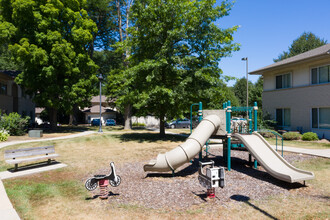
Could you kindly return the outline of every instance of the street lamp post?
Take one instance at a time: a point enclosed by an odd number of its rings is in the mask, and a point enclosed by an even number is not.
[[[99,114],[100,119],[99,130],[98,132],[102,133],[103,132],[102,129],[102,114],[101,110],[102,98],[101,86],[103,78],[102,74],[99,74],[98,78],[99,80],[99,88],[100,104],[100,116]]]
[[[241,58],[243,59],[241,60],[246,61],[246,90],[247,88],[246,93],[247,91],[246,96],[246,102],[247,110],[246,108],[247,114],[247,127],[249,127],[249,119],[248,104],[249,99],[248,96],[248,57]]]

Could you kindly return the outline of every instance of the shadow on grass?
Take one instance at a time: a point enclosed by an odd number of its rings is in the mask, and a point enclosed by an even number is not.
[[[239,202],[243,202],[248,205],[255,209],[256,210],[260,212],[269,218],[275,220],[279,219],[275,217],[270,214],[264,210],[260,208],[249,202],[250,198],[246,196],[242,195],[234,195],[230,197],[231,199]]]
[[[135,141],[139,143],[148,142],[150,143],[160,141],[166,141],[177,142],[186,140],[186,137],[178,136],[179,135],[166,134],[165,137],[159,137],[161,136],[157,133],[127,133],[123,134],[114,134],[113,136],[119,139],[124,142],[133,141]]]
[[[92,197],[86,197],[85,200],[93,200],[100,197],[100,195],[95,195]],[[110,190],[108,194],[109,197],[113,196],[117,196],[121,194],[116,193],[112,193]]]
[[[9,168],[6,170],[12,173],[19,173],[21,171],[27,170],[31,170],[43,167],[52,166],[58,164],[60,164],[60,162],[53,160],[52,159],[51,163],[48,163],[47,161],[36,163],[20,166],[19,165],[17,170],[14,169],[16,168]]]

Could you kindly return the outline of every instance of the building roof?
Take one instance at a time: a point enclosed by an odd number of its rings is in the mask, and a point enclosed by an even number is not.
[[[99,113],[100,111],[100,107],[99,105],[95,105],[90,108],[86,108],[82,111],[85,113]],[[105,107],[101,106],[101,113],[107,113],[116,112],[108,107]]]
[[[93,96],[91,102],[94,103],[99,103],[100,99],[100,97],[98,96]],[[105,102],[106,102],[106,96],[102,95],[101,98],[102,103]]]
[[[315,58],[326,55],[329,55],[330,58],[330,44],[327,44],[322,46],[311,50],[292,57],[285,59],[267,66],[256,70],[251,72],[249,72],[249,74],[254,75],[260,75],[267,71],[275,69],[279,67],[282,67],[293,64],[303,61]]]
[[[19,73],[21,73],[21,71],[11,70],[0,70],[0,73],[2,73],[12,78],[16,78]]]

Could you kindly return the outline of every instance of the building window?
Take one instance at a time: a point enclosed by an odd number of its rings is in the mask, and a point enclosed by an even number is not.
[[[326,129],[330,129],[330,108],[312,108],[312,128]]]
[[[280,127],[287,127],[291,126],[291,122],[290,109],[284,108],[280,108],[282,109],[276,109],[276,117],[277,125]]]
[[[291,87],[291,73],[286,73],[288,74],[277,75],[276,78],[276,89],[289,88]]]
[[[318,68],[312,68],[311,71],[311,83],[314,84],[325,83],[329,83],[330,81],[330,65],[325,65],[327,66],[316,67]]]
[[[7,95],[7,85],[4,83],[0,82],[0,94],[5,95]]]

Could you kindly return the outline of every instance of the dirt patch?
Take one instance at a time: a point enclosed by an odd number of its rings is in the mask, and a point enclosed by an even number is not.
[[[281,181],[274,178],[264,171],[260,166],[258,170],[251,168],[248,159],[248,152],[232,151],[232,171],[226,173],[226,185],[224,189],[216,188],[216,198],[209,201],[206,197],[206,189],[201,186],[198,181],[198,160],[196,159],[192,164],[188,163],[181,167],[174,177],[170,174],[148,174],[143,171],[143,165],[149,161],[134,163],[129,163],[117,165],[117,173],[122,177],[122,182],[120,186],[116,188],[110,187],[111,195],[108,202],[113,205],[117,204],[128,205],[136,205],[142,207],[156,209],[166,209],[174,211],[191,209],[191,208],[205,204],[205,211],[216,211],[221,206],[226,207],[231,203],[236,204],[246,199],[259,200],[280,194],[289,195],[290,191],[295,189],[304,188],[304,185],[298,183],[292,184]],[[283,157],[290,162],[306,160],[314,157],[295,154],[288,154]],[[217,166],[223,166],[223,159],[221,155],[216,157],[209,157],[214,160]],[[106,174],[110,169],[101,169],[98,174]],[[98,189],[92,193],[92,197],[98,195]],[[220,152],[211,150],[211,153],[216,155]]]

